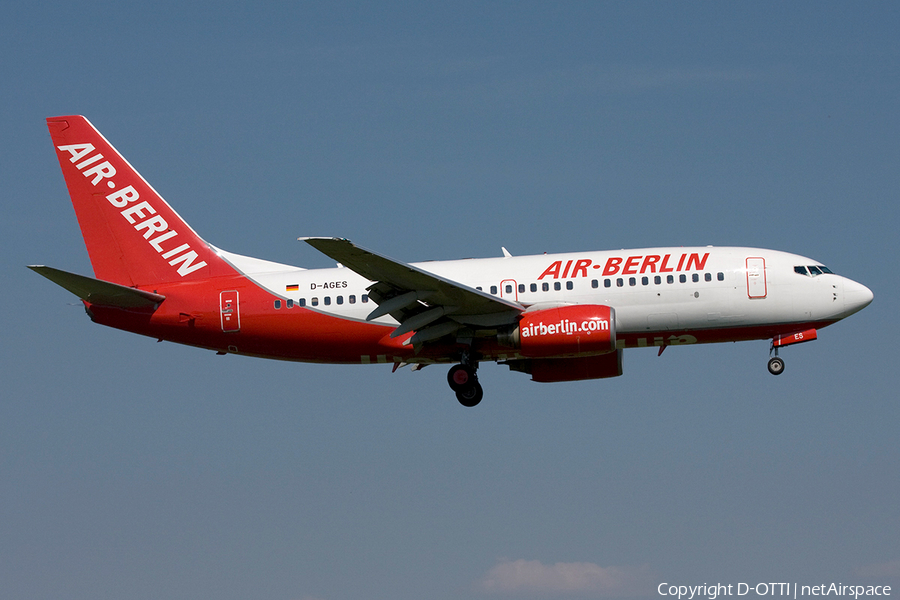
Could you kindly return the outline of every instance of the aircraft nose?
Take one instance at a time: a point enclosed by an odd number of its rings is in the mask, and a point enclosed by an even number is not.
[[[872,302],[874,295],[870,289],[863,285],[852,280],[846,279],[844,283],[844,301],[846,314],[849,315],[861,310]]]

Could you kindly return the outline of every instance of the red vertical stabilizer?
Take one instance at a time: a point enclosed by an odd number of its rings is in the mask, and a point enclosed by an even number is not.
[[[99,279],[127,286],[146,286],[164,283],[200,280],[216,274],[232,271],[207,243],[201,239],[84,116],[61,116],[47,119],[48,126],[83,235],[95,275]]]

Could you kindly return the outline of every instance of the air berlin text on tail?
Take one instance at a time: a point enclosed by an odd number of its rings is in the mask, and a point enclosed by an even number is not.
[[[205,261],[195,262],[199,255],[186,243],[177,245],[177,241],[169,246],[176,246],[165,249],[162,244],[178,235],[147,201],[142,201],[120,212],[123,218],[133,225],[135,230],[141,233],[150,246],[173,266],[178,265],[177,272],[183,277],[205,266]],[[97,162],[105,158],[99,153],[88,156],[96,150],[91,142],[58,146],[58,151],[70,153],[70,160],[85,177],[91,177],[91,185],[96,186],[104,179],[109,179],[107,186],[114,190],[116,186],[111,178],[116,175],[116,169],[108,160]],[[105,196],[113,207],[122,208],[139,200],[139,193],[131,184]],[[161,235],[152,237],[156,232]]]

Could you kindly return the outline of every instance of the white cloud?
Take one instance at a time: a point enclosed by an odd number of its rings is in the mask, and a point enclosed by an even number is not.
[[[654,590],[649,565],[643,565],[638,567],[622,566],[602,567],[593,563],[579,562],[544,565],[540,561],[519,559],[514,561],[502,560],[483,577],[481,585],[485,591],[499,593],[578,593],[591,592],[601,596],[618,596],[649,595]]]
[[[856,574],[861,577],[900,577],[900,559],[891,561],[872,564],[860,567],[856,569]]]

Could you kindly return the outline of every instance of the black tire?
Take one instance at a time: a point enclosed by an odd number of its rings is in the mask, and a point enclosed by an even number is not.
[[[454,392],[458,392],[468,387],[471,387],[473,381],[477,382],[477,378],[473,370],[469,367],[463,364],[459,364],[452,367],[449,371],[447,377],[449,386]]]
[[[459,402],[462,406],[470,408],[478,405],[483,398],[483,388],[476,380],[474,384],[467,387],[456,392],[456,396]]]
[[[773,375],[780,375],[784,371],[785,365],[784,361],[779,357],[772,357],[768,362],[768,368],[769,372]]]

